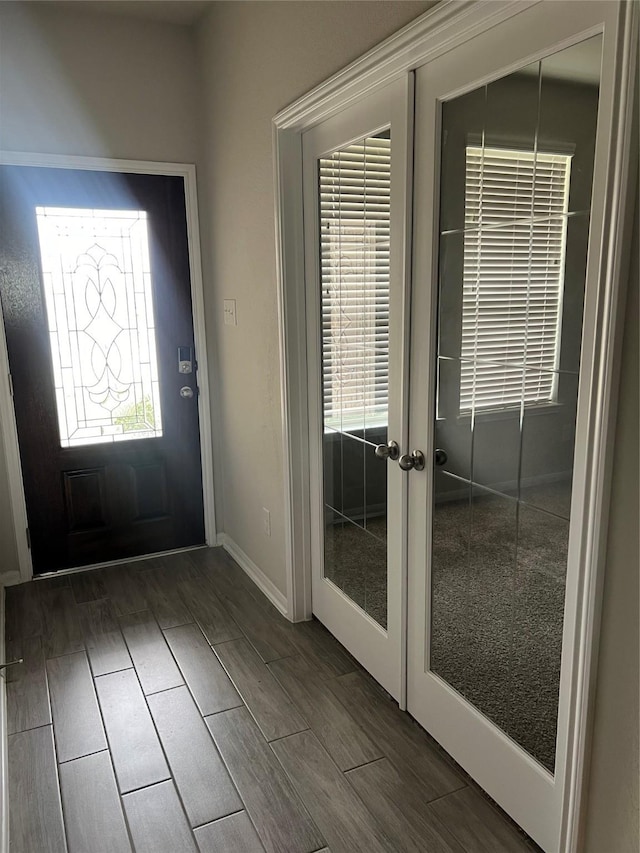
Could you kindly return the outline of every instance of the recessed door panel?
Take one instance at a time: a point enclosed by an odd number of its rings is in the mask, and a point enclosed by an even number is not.
[[[104,480],[104,468],[93,470],[63,472],[65,500],[70,533],[75,533],[105,527],[108,523],[105,502],[106,486]]]

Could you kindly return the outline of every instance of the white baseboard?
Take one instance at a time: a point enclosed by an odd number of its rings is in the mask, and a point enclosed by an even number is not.
[[[0,677],[0,853],[9,853],[9,818],[8,799],[9,795],[8,778],[8,763],[7,759],[8,745],[7,716],[6,693],[4,670]],[[5,593],[4,586],[0,586],[0,662],[6,661],[5,633]]]
[[[216,540],[238,564],[269,600],[284,616],[288,618],[287,598],[266,575],[244,552],[226,533],[219,533]]]

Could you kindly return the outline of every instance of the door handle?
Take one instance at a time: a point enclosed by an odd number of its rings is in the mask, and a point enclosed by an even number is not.
[[[375,447],[374,453],[377,458],[386,459],[397,460],[399,456],[399,446],[397,442],[393,441],[390,441],[386,444],[381,444]]]
[[[445,465],[448,460],[448,456],[445,450],[437,448],[434,453],[434,460],[436,466],[441,466]]]
[[[414,450],[409,454],[404,454],[399,458],[398,463],[401,469],[405,471],[415,470],[420,471],[425,468],[425,457],[421,450]]]
[[[20,658],[15,660],[4,663],[0,663],[0,670],[5,670],[6,668],[21,664],[24,662],[24,658]]]

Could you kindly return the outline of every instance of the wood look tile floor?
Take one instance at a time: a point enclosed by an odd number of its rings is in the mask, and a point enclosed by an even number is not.
[[[418,725],[389,698],[318,622],[290,625],[221,549],[205,549],[12,587],[6,590],[7,649],[26,661],[8,671],[10,852],[15,853],[198,853],[403,853],[528,853],[537,849],[467,778]]]

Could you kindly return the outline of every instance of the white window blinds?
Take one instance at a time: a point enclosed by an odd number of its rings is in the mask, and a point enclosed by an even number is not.
[[[319,165],[323,391],[324,424],[328,427],[354,430],[386,423],[388,402],[390,183],[390,138],[368,137],[320,159]]]
[[[555,386],[553,371],[557,369],[563,283],[570,167],[571,157],[564,155],[468,146],[466,150],[464,255],[460,399],[460,410],[500,408],[553,401]],[[522,364],[528,367],[523,378]]]

